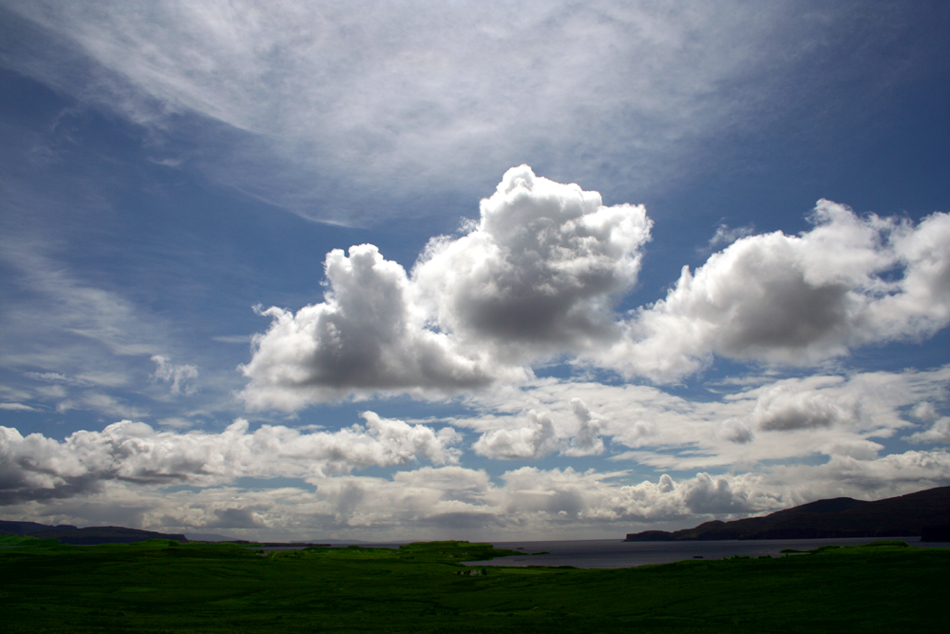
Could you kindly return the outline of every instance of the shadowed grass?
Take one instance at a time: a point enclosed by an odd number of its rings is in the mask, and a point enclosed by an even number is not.
[[[943,631],[942,598],[950,565],[950,550],[908,548],[902,543],[823,549],[791,557],[692,561],[627,569],[595,570],[542,568],[469,568],[459,563],[518,553],[465,542],[413,544],[397,549],[319,547],[270,553],[229,544],[191,544],[154,540],[137,544],[93,546],[28,546],[0,551],[0,603],[3,607],[3,632],[434,632],[463,630],[474,632],[820,632]]]

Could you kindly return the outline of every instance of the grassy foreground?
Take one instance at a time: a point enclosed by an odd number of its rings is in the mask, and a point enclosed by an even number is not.
[[[324,548],[263,554],[233,545],[183,544],[161,540],[125,545],[84,546],[30,545],[28,539],[20,547],[0,550],[0,627],[3,633],[50,632],[184,632],[203,633],[248,632],[749,632],[944,632],[950,550],[909,548],[901,542],[818,550],[779,558],[708,560],[626,569],[596,570],[549,568],[469,568],[459,562],[517,553],[465,542],[440,542],[405,546],[399,549]]]

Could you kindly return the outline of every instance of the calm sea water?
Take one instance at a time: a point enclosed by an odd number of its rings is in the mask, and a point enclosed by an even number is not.
[[[527,554],[495,559],[483,562],[465,562],[470,565],[487,566],[572,566],[580,568],[624,568],[652,564],[671,563],[701,557],[705,559],[721,559],[738,555],[756,557],[765,555],[782,556],[780,551],[787,548],[809,550],[824,545],[852,545],[863,544],[889,538],[845,538],[839,539],[760,540],[695,541],[687,542],[624,542],[617,540],[493,542],[494,547],[502,549],[523,550]],[[915,547],[950,547],[950,543],[921,543],[918,537],[895,537],[889,539],[902,540]],[[529,555],[529,553],[547,551],[548,555]]]

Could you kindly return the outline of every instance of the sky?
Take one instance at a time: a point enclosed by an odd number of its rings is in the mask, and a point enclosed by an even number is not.
[[[0,0],[0,487],[0,518],[49,524],[116,525],[175,533],[269,540],[600,539],[762,514],[823,498],[877,499],[950,484],[950,4],[941,1],[601,2],[336,2]]]

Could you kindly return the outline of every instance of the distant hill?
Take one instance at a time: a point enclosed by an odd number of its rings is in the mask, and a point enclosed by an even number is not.
[[[627,534],[625,541],[732,540],[865,537],[922,536],[923,540],[944,541],[950,531],[950,487],[940,487],[897,497],[870,502],[845,497],[822,500],[776,512],[766,516],[725,522],[719,521],[706,522],[694,528],[671,532],[654,530]]]
[[[95,527],[79,528],[70,525],[48,526],[32,522],[0,521],[0,534],[35,537],[42,539],[55,539],[65,544],[84,545],[91,545],[107,543],[130,543],[144,541],[150,539],[168,539],[184,542],[188,541],[184,535],[178,534],[171,534],[120,527]]]

